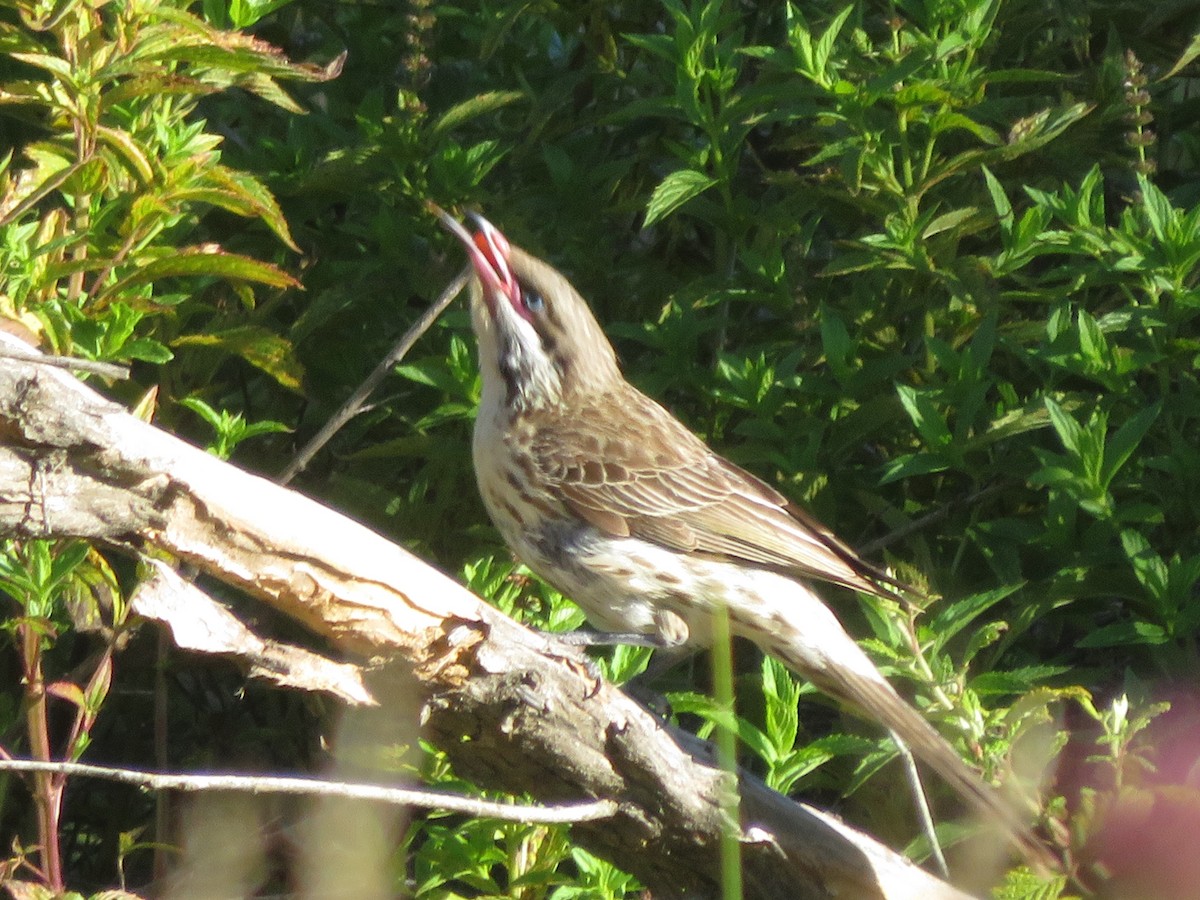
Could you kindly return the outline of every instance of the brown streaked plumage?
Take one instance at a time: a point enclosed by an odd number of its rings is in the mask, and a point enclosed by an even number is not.
[[[473,263],[472,322],[478,339],[483,386],[473,445],[477,481],[490,517],[515,553],[540,575],[581,606],[594,626],[607,631],[680,639],[697,646],[710,642],[712,611],[719,606],[728,610],[731,627],[825,691],[886,726],[989,820],[1008,830],[1030,859],[1046,860],[1023,820],[888,683],[810,587],[809,578],[888,598],[901,586],[858,556],[830,531],[767,484],[716,454],[662,407],[623,379],[612,347],[583,299],[557,270],[510,244],[499,231],[477,215],[475,235],[438,209],[442,222],[463,242]]]

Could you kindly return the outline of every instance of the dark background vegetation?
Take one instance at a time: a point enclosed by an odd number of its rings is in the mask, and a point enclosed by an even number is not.
[[[594,305],[630,375],[719,450],[764,477],[933,598],[915,625],[896,609],[838,596],[838,609],[874,655],[984,770],[1005,778],[1023,743],[1049,743],[1059,762],[1046,788],[1048,817],[1069,824],[1070,878],[1040,888],[1169,896],[1190,877],[1186,855],[1154,856],[1155,835],[1197,827],[1195,698],[1200,454],[1196,264],[1200,254],[1195,4],[1024,0],[770,4],[703,2],[182,2],[134,4],[9,0],[0,10],[0,308],[59,353],[134,363],[134,380],[104,388],[126,404],[144,403],[159,424],[265,474],[280,470],[459,269],[464,256],[423,207],[478,208],[515,241],[559,266]],[[578,623],[561,599],[517,571],[475,498],[468,443],[478,384],[465,305],[455,305],[424,338],[364,413],[343,429],[295,485],[383,531],[532,622]],[[0,572],[7,641],[1,654],[0,747],[152,766],[156,636],[131,629],[121,602],[135,581],[129,560],[69,545],[5,544]],[[914,837],[899,770],[884,739],[805,694],[796,720],[794,685],[740,648],[743,760],[777,786],[829,806],[901,847]],[[416,821],[394,866],[397,892],[619,897],[635,887],[615,869],[570,847],[569,833],[442,817]],[[169,654],[166,762],[175,767],[319,768],[327,709],[246,683],[230,668]],[[68,785],[62,833],[66,884],[85,891],[116,883],[119,860],[134,887],[150,878],[150,852],[131,848],[154,815],[151,800],[124,787]],[[27,787],[0,780],[0,841],[17,856],[39,842]],[[704,661],[666,683],[685,722],[712,727]],[[33,674],[65,687],[31,715]],[[434,755],[424,767],[432,780],[455,782]],[[1009,896],[1036,890],[1013,876]]]

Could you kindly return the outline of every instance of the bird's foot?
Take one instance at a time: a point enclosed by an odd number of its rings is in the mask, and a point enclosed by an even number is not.
[[[662,723],[668,722],[673,712],[672,704],[664,695],[650,688],[638,678],[623,684],[622,689],[627,695]]]

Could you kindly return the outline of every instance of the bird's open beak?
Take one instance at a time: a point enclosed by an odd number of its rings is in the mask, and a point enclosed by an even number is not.
[[[470,212],[469,217],[478,230],[473,236],[465,226],[431,201],[426,205],[439,219],[445,228],[462,242],[483,287],[485,301],[494,314],[494,301],[499,296],[503,296],[516,308],[520,308],[520,288],[509,264],[510,244],[500,231],[479,214]]]

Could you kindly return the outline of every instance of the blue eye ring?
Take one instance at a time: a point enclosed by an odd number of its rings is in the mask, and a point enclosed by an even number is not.
[[[535,290],[528,288],[524,288],[521,295],[523,304],[526,310],[532,313],[540,313],[545,307],[545,301],[541,294]]]

